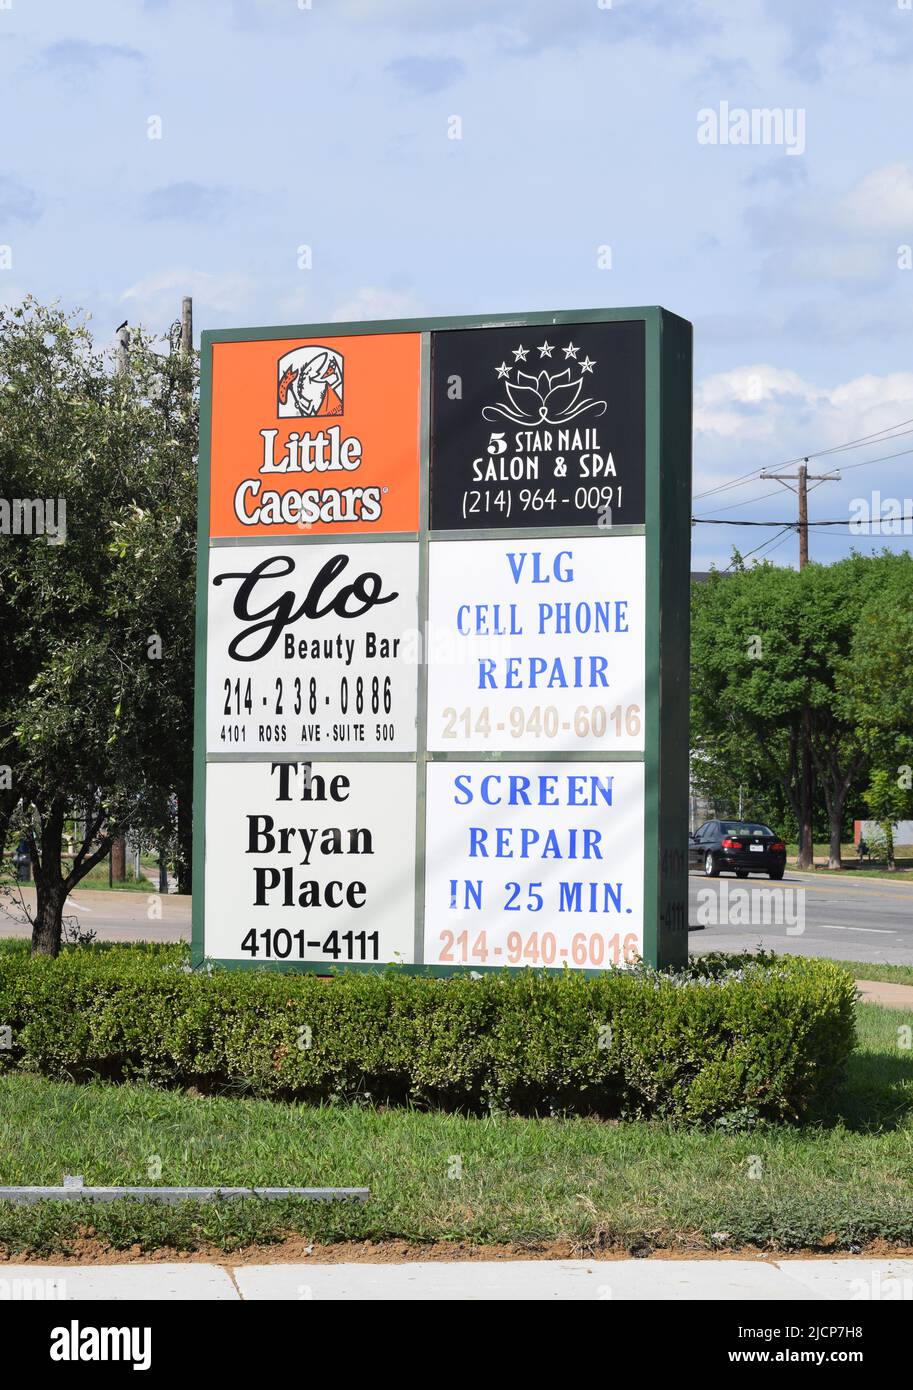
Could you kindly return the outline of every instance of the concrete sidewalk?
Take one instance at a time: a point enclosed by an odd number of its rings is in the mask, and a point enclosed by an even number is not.
[[[893,983],[863,980],[857,980],[857,988],[863,1000],[889,1008],[913,1011],[913,986]]]
[[[481,1261],[323,1264],[315,1263],[233,1266],[193,1263],[98,1266],[0,1265],[0,1295],[3,1299],[84,1300],[386,1301],[684,1301],[913,1301],[913,1259],[801,1259],[774,1261],[759,1259],[660,1260]]]

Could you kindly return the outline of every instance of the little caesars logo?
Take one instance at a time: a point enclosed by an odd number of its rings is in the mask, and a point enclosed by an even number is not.
[[[244,480],[235,491],[234,506],[236,516],[244,525],[296,525],[304,528],[315,523],[374,522],[382,513],[381,486],[355,487],[317,486],[279,491],[265,487],[262,477]],[[342,419],[344,412],[345,367],[343,355],[321,344],[298,347],[279,357],[277,365],[277,416],[281,419]],[[357,471],[362,462],[363,445],[356,435],[343,435],[341,424],[322,425],[316,432],[293,429],[282,439],[277,428],[261,428],[262,456],[259,475],[321,474]]]

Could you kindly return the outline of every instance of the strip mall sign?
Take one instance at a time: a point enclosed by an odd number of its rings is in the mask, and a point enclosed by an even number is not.
[[[690,473],[690,326],[657,308],[465,320],[315,326],[203,334],[195,813],[194,958],[247,967],[460,969],[535,968],[600,970],[644,959],[655,964],[683,961],[687,942],[687,724]]]

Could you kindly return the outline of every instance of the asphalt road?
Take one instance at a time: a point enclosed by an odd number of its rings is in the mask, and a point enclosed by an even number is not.
[[[81,930],[94,930],[99,941],[148,941],[165,942],[191,939],[191,897],[172,895],[159,896],[151,883],[149,893],[134,891],[77,890],[67,901],[64,918],[76,917]],[[0,904],[0,937],[31,936],[30,929],[4,900]],[[25,888],[23,895],[30,906],[34,907],[34,888]]]
[[[692,872],[689,882],[689,950],[693,952],[753,950],[760,946],[779,952],[879,963],[913,964],[913,882],[896,882],[847,876],[838,880],[788,871],[779,883],[758,876],[743,881],[727,875],[713,880]]]
[[[789,872],[779,884],[760,877],[741,881],[729,876],[709,880],[696,873],[690,876],[689,948],[693,952],[753,950],[760,946],[780,952],[884,963],[913,964],[913,883],[849,877],[839,881]],[[187,896],[79,890],[68,902],[67,913],[77,917],[82,928],[93,928],[98,940],[189,941],[191,899]],[[0,905],[0,936],[28,936],[30,930]]]

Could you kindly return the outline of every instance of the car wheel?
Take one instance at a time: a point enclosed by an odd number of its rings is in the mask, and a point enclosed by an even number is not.
[[[713,853],[708,851],[704,860],[704,872],[706,877],[718,877],[720,871]]]
[[[736,873],[737,878],[744,879],[748,877],[749,871],[745,870],[737,870]]]
[[[784,867],[776,870],[771,871],[769,875],[770,879],[775,880],[781,880],[784,875]]]

